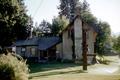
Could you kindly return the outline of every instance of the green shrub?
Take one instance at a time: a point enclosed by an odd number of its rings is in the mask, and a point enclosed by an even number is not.
[[[28,66],[27,66],[25,61],[23,60],[19,60],[14,56],[9,53],[10,54],[4,55],[6,54],[0,54],[0,80],[28,80]]]

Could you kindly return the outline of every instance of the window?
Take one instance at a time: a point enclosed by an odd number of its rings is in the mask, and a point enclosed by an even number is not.
[[[71,36],[71,32],[72,31],[68,30],[68,38],[72,37]]]
[[[25,52],[25,48],[22,48],[21,51],[24,52]]]
[[[26,51],[25,47],[22,47],[21,50],[21,55],[24,56],[25,56],[25,51]]]
[[[31,52],[34,57],[35,55],[35,48],[31,48]]]

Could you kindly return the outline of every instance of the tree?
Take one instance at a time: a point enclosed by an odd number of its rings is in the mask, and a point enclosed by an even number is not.
[[[112,37],[113,43],[113,49],[119,52],[120,54],[120,35]]]
[[[60,5],[58,9],[60,10],[59,14],[61,15],[59,16],[64,16],[71,21],[72,20],[74,19],[75,15],[75,10],[76,6],[79,2],[79,0],[60,0]]]
[[[33,35],[36,36],[47,36],[51,35],[51,27],[52,25],[48,22],[45,20],[44,20],[38,25],[36,24],[34,28],[33,26]]]
[[[69,13],[70,8],[69,7],[68,0],[60,0],[60,5],[58,9],[60,10],[59,15],[62,16],[64,15],[66,18],[69,18],[70,14],[69,15],[70,11]]]
[[[63,17],[54,17],[52,21],[52,24],[44,20],[39,24],[39,26],[33,28],[33,33],[37,36],[56,36],[67,26],[69,22],[68,19],[67,20],[65,16],[61,16]]]
[[[79,7],[80,11],[80,15],[81,14],[85,12],[89,12],[90,11],[89,6],[89,5],[86,0],[85,0],[82,2],[81,2],[78,0],[60,0],[60,4],[58,8],[60,10],[59,15],[64,16],[69,19],[71,20],[74,19],[76,11],[76,7]]]
[[[38,27],[33,27],[32,35],[35,36],[40,36],[42,32],[40,28]]]
[[[81,5],[81,12],[87,12],[85,11],[89,12],[90,11],[88,2],[85,0],[84,0],[82,4]]]
[[[53,19],[51,28],[49,29],[51,29],[51,33],[54,35],[58,35],[68,24],[69,23],[68,18],[67,20],[65,16],[62,16],[62,18],[58,17]]]
[[[101,20],[98,24],[99,27],[101,31],[102,32],[98,33],[98,34],[96,42],[96,48],[97,46],[96,50],[98,54],[102,55],[106,53],[106,49],[107,50],[111,49],[111,43],[110,45],[111,41],[111,30],[109,24],[105,22],[101,22]],[[108,45],[109,45],[109,46],[108,47]]]
[[[91,14],[91,12],[87,11],[81,13],[81,17],[83,21],[89,24],[98,24],[97,18],[93,16],[95,15]]]
[[[10,37],[12,36],[11,33],[11,26],[13,26],[16,22],[17,21],[13,20],[16,15],[18,15],[18,10],[17,8],[19,8],[18,5],[13,3],[12,0],[4,0],[6,1],[2,0],[0,2],[0,11],[1,9],[0,14],[0,45],[3,47],[5,45],[11,44],[9,43],[14,39]],[[15,14],[16,12],[17,14]]]
[[[32,23],[30,22],[30,18],[26,13],[26,11],[23,0],[0,0],[0,46],[3,47],[11,45],[14,41],[19,39],[23,39],[27,38],[28,34],[29,36],[30,28]]]
[[[15,25],[13,27],[13,32],[11,33],[15,33],[13,35],[15,36],[17,40],[24,39],[25,39],[29,36],[31,35],[29,34],[31,30],[31,29],[33,26],[32,27],[33,23],[32,18],[26,14],[27,11],[24,4],[23,0],[17,0],[19,4],[19,9],[20,7],[19,11],[19,15],[14,18],[16,21]]]
[[[50,23],[44,20],[40,23],[39,28],[41,28],[42,33],[51,33],[51,28],[50,30],[51,24]]]

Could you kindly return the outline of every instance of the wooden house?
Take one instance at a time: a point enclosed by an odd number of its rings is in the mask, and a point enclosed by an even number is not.
[[[83,29],[86,30],[86,40],[88,48],[87,49],[87,55],[94,55],[92,56],[87,56],[88,62],[89,63],[91,63],[93,60],[95,54],[94,50],[94,48],[95,50],[94,45],[96,41],[96,38],[98,30],[97,27],[93,26],[95,25],[90,25],[83,21],[80,16],[76,16],[72,22],[65,28],[61,34],[62,36],[62,44],[61,42],[58,46],[57,44],[57,50],[59,53],[59,58],[61,58],[63,60],[75,60],[82,61],[83,57],[82,55],[83,53]]]
[[[32,60],[38,62],[36,61],[41,62],[45,62],[43,61],[47,62],[45,61],[55,60],[56,58],[56,45],[61,42],[61,39],[58,37],[35,37],[28,39],[24,40],[20,40],[15,42],[12,46],[16,47],[16,48],[15,52],[23,57],[29,59],[27,60]]]

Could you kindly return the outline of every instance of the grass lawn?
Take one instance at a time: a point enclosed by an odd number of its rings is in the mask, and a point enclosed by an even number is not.
[[[29,79],[32,80],[120,80],[120,75],[118,74],[96,74],[94,71],[93,74],[86,72],[82,71],[82,66],[80,64],[68,63],[53,63],[39,64],[41,63],[37,64],[37,63],[35,64],[30,64],[29,69],[30,67],[31,72],[30,70],[30,75]]]
[[[30,73],[34,73],[48,71],[53,70],[64,69],[69,67],[73,67],[80,66],[80,64],[70,63],[64,63],[55,62],[51,63],[33,63],[29,64]]]

